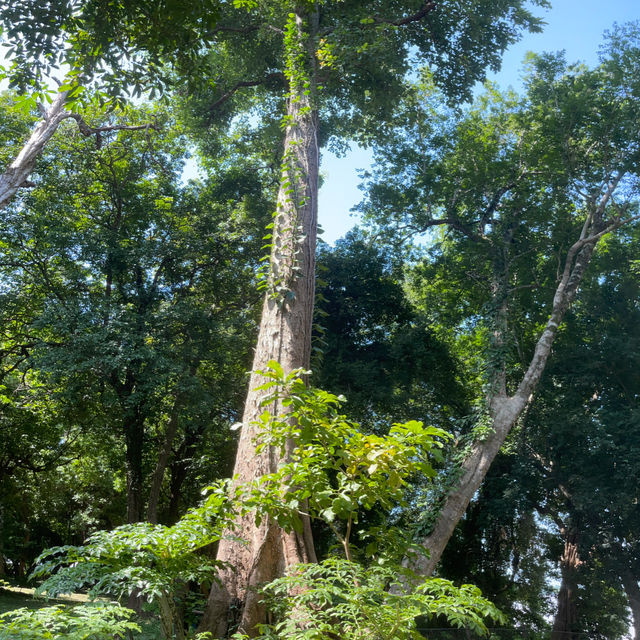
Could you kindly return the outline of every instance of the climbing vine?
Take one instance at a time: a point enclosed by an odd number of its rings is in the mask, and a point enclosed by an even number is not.
[[[282,127],[286,130],[285,147],[281,164],[280,188],[277,207],[265,238],[267,242],[263,248],[270,252],[262,258],[259,288],[267,291],[267,295],[281,304],[293,297],[292,284],[300,271],[299,256],[305,236],[304,230],[299,223],[301,209],[307,205],[307,187],[309,172],[299,145],[310,143],[301,132],[306,120],[310,123],[313,117],[312,84],[312,57],[308,48],[310,36],[303,27],[300,16],[289,12],[284,31],[285,66],[284,71],[289,87],[286,97],[288,104],[287,114],[282,118]]]

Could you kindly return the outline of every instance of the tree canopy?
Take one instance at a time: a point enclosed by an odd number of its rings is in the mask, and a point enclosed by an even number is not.
[[[29,573],[50,596],[87,589],[95,606],[1,613],[0,637],[279,638],[450,638],[450,626],[472,638],[498,624],[557,640],[623,638],[630,621],[640,636],[638,517],[638,238],[640,167],[640,24],[617,25],[607,35],[596,67],[568,63],[562,53],[529,55],[522,94],[479,83],[523,32],[543,27],[532,12],[546,1],[384,0],[147,2],[143,0],[0,2],[8,87],[0,102],[0,403],[0,575],[19,582]],[[353,141],[373,147],[375,164],[363,174],[362,226],[331,247],[316,239],[322,149],[342,151]]]

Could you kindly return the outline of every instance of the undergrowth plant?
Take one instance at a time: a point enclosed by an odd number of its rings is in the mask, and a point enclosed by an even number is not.
[[[343,398],[308,386],[303,380],[309,372],[301,370],[287,372],[274,360],[262,374],[263,406],[282,406],[282,413],[274,415],[266,409],[260,417],[256,447],[258,452],[268,447],[280,450],[281,462],[277,470],[251,482],[233,487],[221,484],[208,488],[204,505],[187,513],[174,527],[138,523],[92,534],[84,545],[59,547],[43,552],[32,577],[46,578],[37,591],[52,596],[87,588],[90,597],[122,598],[135,593],[156,606],[165,639],[187,640],[184,615],[189,582],[200,583],[214,579],[219,565],[197,551],[227,535],[242,535],[231,530],[235,514],[252,512],[258,525],[265,518],[273,518],[283,529],[301,531],[304,516],[324,521],[335,535],[342,557],[331,557],[318,564],[297,565],[286,575],[260,588],[276,622],[259,627],[260,639],[271,640],[407,640],[421,637],[416,627],[416,617],[445,616],[451,624],[481,633],[486,632],[485,619],[502,620],[500,612],[471,585],[456,586],[445,580],[420,578],[400,566],[403,558],[420,550],[412,547],[410,534],[393,527],[373,527],[357,536],[365,543],[356,555],[352,533],[363,513],[376,507],[388,513],[404,504],[405,490],[412,476],[436,477],[432,461],[441,459],[440,450],[449,435],[442,430],[414,421],[392,425],[387,436],[367,434],[340,412]],[[58,635],[14,636],[18,638],[102,639],[101,634],[76,635],[72,613],[54,607],[40,616],[34,624],[57,623]],[[132,633],[138,629],[124,609],[93,608],[85,628],[99,628],[97,620],[102,614],[112,637],[118,637],[119,628]],[[37,618],[34,612],[13,613],[13,625]],[[359,564],[354,557],[365,557],[367,561]]]
[[[486,620],[504,621],[502,614],[472,585],[455,586],[447,580],[421,578],[401,566],[402,558],[422,550],[413,546],[410,535],[394,527],[373,528],[361,536],[367,544],[359,555],[368,559],[366,563],[354,562],[352,530],[364,511],[379,507],[388,512],[404,505],[405,489],[412,475],[435,478],[432,460],[441,461],[440,449],[450,436],[442,430],[414,421],[392,425],[387,436],[363,433],[358,425],[339,413],[343,398],[306,385],[302,377],[310,372],[299,370],[285,373],[278,363],[271,361],[268,370],[259,372],[267,379],[263,386],[265,406],[276,402],[284,408],[281,415],[262,414],[257,448],[278,447],[283,461],[276,472],[263,476],[242,490],[244,503],[254,505],[256,518],[273,517],[285,529],[301,530],[304,514],[323,521],[330,527],[341,547],[344,557],[331,557],[317,564],[297,565],[286,575],[263,587],[262,592],[277,622],[260,626],[260,640],[405,640],[423,638],[417,627],[416,619],[443,616],[453,625],[481,634],[487,634]]]
[[[100,602],[81,605],[69,606],[59,605],[32,610],[23,608],[0,614],[0,640],[115,640],[128,638],[130,633],[142,631],[140,626],[133,621],[134,612],[115,603]]]
[[[35,593],[52,597],[86,588],[91,598],[103,596],[118,598],[137,595],[156,606],[165,639],[186,639],[184,620],[187,600],[195,596],[188,588],[188,583],[210,582],[215,576],[218,564],[207,556],[198,553],[203,547],[217,542],[231,521],[233,506],[229,500],[225,483],[207,488],[208,494],[200,507],[191,510],[172,527],[142,523],[125,525],[110,531],[99,531],[90,536],[84,545],[58,547],[46,550],[38,559],[32,578],[47,577]]]
[[[365,566],[339,558],[330,558],[320,563],[295,567],[287,576],[277,579],[264,588],[263,593],[277,622],[262,626],[259,640],[387,640],[425,640],[418,628],[418,619],[444,616],[451,625],[469,630],[480,635],[487,634],[486,619],[504,621],[502,614],[482,596],[478,588],[471,585],[454,586],[449,580],[433,578],[417,581],[414,576],[393,564]]]

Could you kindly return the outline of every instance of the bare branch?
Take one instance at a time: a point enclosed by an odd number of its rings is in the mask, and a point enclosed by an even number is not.
[[[427,220],[421,227],[421,231],[425,231],[430,228],[436,226],[448,225],[464,234],[471,239],[477,241],[482,240],[480,236],[472,231],[470,227],[453,217],[447,217],[447,218]]]
[[[158,131],[160,127],[155,123],[147,123],[140,125],[112,125],[97,127],[93,127],[86,122],[81,115],[75,113],[71,113],[67,116],[73,119],[77,122],[79,130],[84,136],[88,137],[92,135],[107,132],[128,130],[132,131],[152,129]]]

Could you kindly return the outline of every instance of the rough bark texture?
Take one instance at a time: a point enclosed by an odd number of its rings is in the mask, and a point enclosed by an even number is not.
[[[632,570],[625,568],[621,573],[621,580],[628,599],[629,606],[632,616],[634,635],[634,640],[640,640],[640,590],[637,577]]]
[[[266,368],[269,359],[278,361],[286,371],[309,366],[315,281],[318,169],[317,118],[306,96],[300,95],[288,100],[283,177],[280,184],[273,232],[271,258],[271,281],[280,291],[273,290],[265,297],[253,367],[254,371]],[[200,629],[212,631],[215,637],[221,637],[230,629],[237,627],[243,633],[254,634],[256,624],[264,620],[265,612],[255,587],[283,574],[286,567],[296,563],[315,561],[310,525],[307,521],[303,535],[285,533],[272,522],[264,521],[258,528],[251,514],[237,523],[237,533],[245,537],[248,545],[229,539],[220,542],[217,559],[234,567],[221,573],[221,585],[213,585]],[[275,470],[278,462],[276,452],[265,450],[256,456],[254,439],[258,433],[252,424],[266,408],[260,406],[262,394],[254,389],[264,381],[255,373],[251,376],[249,392],[246,400],[234,472],[238,483],[247,482]],[[303,18],[298,14],[297,21],[301,33]],[[269,409],[277,413],[280,407],[274,406]]]
[[[577,572],[581,562],[579,558],[577,532],[573,529],[563,531],[564,543],[564,551],[560,562],[561,574],[561,583],[558,595],[556,614],[552,630],[551,640],[576,640],[582,635],[577,630],[577,611],[576,607],[577,579]]]
[[[531,360],[524,376],[513,395],[507,395],[504,385],[499,382],[492,386],[493,394],[487,399],[493,432],[485,439],[476,443],[462,465],[458,482],[446,497],[431,533],[419,542],[429,551],[429,558],[417,558],[411,564],[411,568],[421,575],[432,575],[447,544],[473,496],[479,488],[502,444],[527,405],[543,373],[558,329],[567,310],[573,301],[597,243],[604,235],[627,221],[618,220],[606,226],[602,221],[605,209],[611,200],[614,191],[624,174],[621,172],[607,185],[602,195],[588,215],[579,238],[568,251],[563,269],[554,296],[551,314],[537,343]]]
[[[37,160],[45,146],[56,131],[62,121],[72,115],[64,108],[67,92],[62,92],[57,95],[41,120],[37,125],[17,156],[8,168],[0,177],[0,209],[5,208],[16,193],[26,182],[34,167]]]

